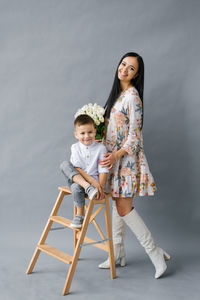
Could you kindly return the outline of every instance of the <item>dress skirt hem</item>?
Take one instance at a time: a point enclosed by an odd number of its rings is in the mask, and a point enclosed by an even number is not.
[[[131,174],[133,175],[125,176],[111,176],[113,175],[108,176],[105,191],[111,193],[112,197],[119,197],[126,198],[124,197],[143,196],[153,196],[155,191],[157,190],[155,183],[152,176],[148,174],[135,175]]]

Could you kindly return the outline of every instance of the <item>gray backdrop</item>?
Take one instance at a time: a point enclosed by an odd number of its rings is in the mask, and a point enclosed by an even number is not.
[[[138,1],[124,0],[72,0],[0,0],[0,109],[1,153],[0,157],[1,207],[0,211],[2,264],[1,282],[4,299],[44,299],[55,299],[61,292],[66,274],[65,266],[57,262],[52,267],[48,266],[54,262],[44,255],[35,267],[41,267],[40,274],[25,277],[24,273],[58,193],[57,186],[66,184],[59,170],[60,162],[69,157],[71,144],[75,141],[73,134],[73,118],[75,111],[86,103],[93,102],[104,105],[110,91],[117,65],[122,55],[130,51],[138,52],[143,57],[145,65],[144,110],[144,147],[151,171],[159,189],[154,197],[136,197],[135,206],[150,228],[157,242],[177,258],[170,263],[169,274],[161,287],[151,279],[151,283],[145,282],[153,294],[144,294],[140,276],[132,277],[136,260],[137,273],[150,270],[148,279],[153,271],[147,258],[142,269],[138,263],[139,259],[143,262],[144,254],[128,229],[126,245],[130,265],[125,272],[118,270],[122,276],[115,285],[108,279],[110,274],[99,272],[96,266],[105,258],[105,254],[92,249],[85,250],[85,259],[93,257],[91,270],[92,278],[101,277],[100,281],[107,285],[106,295],[111,299],[116,295],[125,295],[128,300],[134,294],[139,299],[149,298],[158,299],[164,293],[166,299],[187,299],[193,292],[193,299],[197,299],[198,291],[194,277],[196,262],[199,257],[196,252],[199,241],[200,206],[198,199],[199,173],[199,80],[200,76],[199,59],[200,46],[199,39],[200,2],[196,0],[142,0]],[[81,286],[77,274],[74,286],[74,298],[81,299],[82,293],[91,299],[97,297],[98,286],[86,294],[86,285]],[[66,199],[63,204],[62,213],[71,217],[73,204],[71,200]],[[185,285],[192,276],[193,280],[183,294],[178,286],[168,285],[167,280]],[[55,238],[55,242],[71,245],[68,235],[64,242],[60,231]],[[185,261],[191,262],[191,255],[194,263],[186,268]],[[49,280],[55,284],[50,292],[48,285]],[[138,257],[133,258],[133,248]],[[87,261],[81,270],[85,272]],[[42,265],[42,259],[46,260],[46,265]],[[16,281],[17,274],[21,274],[18,281]],[[191,274],[183,273],[191,269]],[[133,286],[137,282],[137,291]]]

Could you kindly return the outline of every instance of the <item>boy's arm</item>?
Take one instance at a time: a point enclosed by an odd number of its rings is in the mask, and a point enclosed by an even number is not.
[[[105,187],[107,173],[99,173],[99,183],[103,190],[104,190],[104,185]]]
[[[102,190],[100,192],[99,198],[102,199],[105,197],[104,192],[104,185],[105,187],[107,173],[109,172],[107,168],[108,167],[104,167],[99,164],[99,160],[103,159],[105,154],[107,153],[106,147],[103,145],[99,146],[101,147],[100,150],[99,154],[98,167],[99,179],[99,183],[101,187]]]
[[[83,170],[83,169],[76,167],[75,168],[86,181],[92,185],[98,188],[99,188],[99,184],[100,185],[94,178],[89,175],[84,171]]]
[[[106,173],[103,173],[99,174],[99,182],[89,175],[84,171],[80,168],[75,168],[86,181],[98,189],[97,199],[102,199],[104,198],[104,194],[103,192],[106,179]]]
[[[100,193],[99,195],[99,199],[103,199],[105,198],[104,189],[104,185],[105,187],[107,173],[99,173],[99,183],[101,187],[102,190],[98,192]]]

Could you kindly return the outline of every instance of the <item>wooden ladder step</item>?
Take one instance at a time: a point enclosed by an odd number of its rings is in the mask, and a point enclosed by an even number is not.
[[[75,230],[80,231],[80,228],[74,228],[70,226],[70,225],[72,221],[72,220],[65,218],[61,216],[50,216],[50,220],[54,221],[55,222],[63,225]]]
[[[73,257],[70,255],[65,253],[60,250],[53,247],[47,244],[43,244],[41,245],[37,245],[37,248],[42,251],[45,252],[50,255],[66,263],[71,264],[72,262]]]
[[[60,186],[57,188],[61,191],[62,191],[67,194],[71,194],[70,188],[67,186]],[[105,199],[100,200],[94,199],[93,202],[95,204],[101,204],[105,203]],[[84,197],[87,199],[88,199],[88,197]],[[110,195],[109,193],[108,195]]]
[[[106,241],[102,243],[96,243],[97,241],[86,236],[84,238],[84,243],[94,243],[93,246],[94,246],[107,252],[108,252],[108,247],[106,243],[108,242]],[[78,238],[79,238],[81,233],[78,233]]]
[[[61,191],[65,192],[67,194],[71,194],[70,188],[67,186],[60,186],[57,188]]]

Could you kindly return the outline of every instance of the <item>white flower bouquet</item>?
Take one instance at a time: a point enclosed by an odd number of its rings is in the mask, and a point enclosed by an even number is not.
[[[97,141],[98,139],[102,139],[103,137],[105,126],[104,117],[105,109],[99,105],[95,103],[95,104],[90,103],[86,105],[85,105],[76,112],[75,117],[75,118],[80,115],[82,114],[86,114],[90,116],[94,121],[96,130],[97,130],[95,139],[96,137]]]

